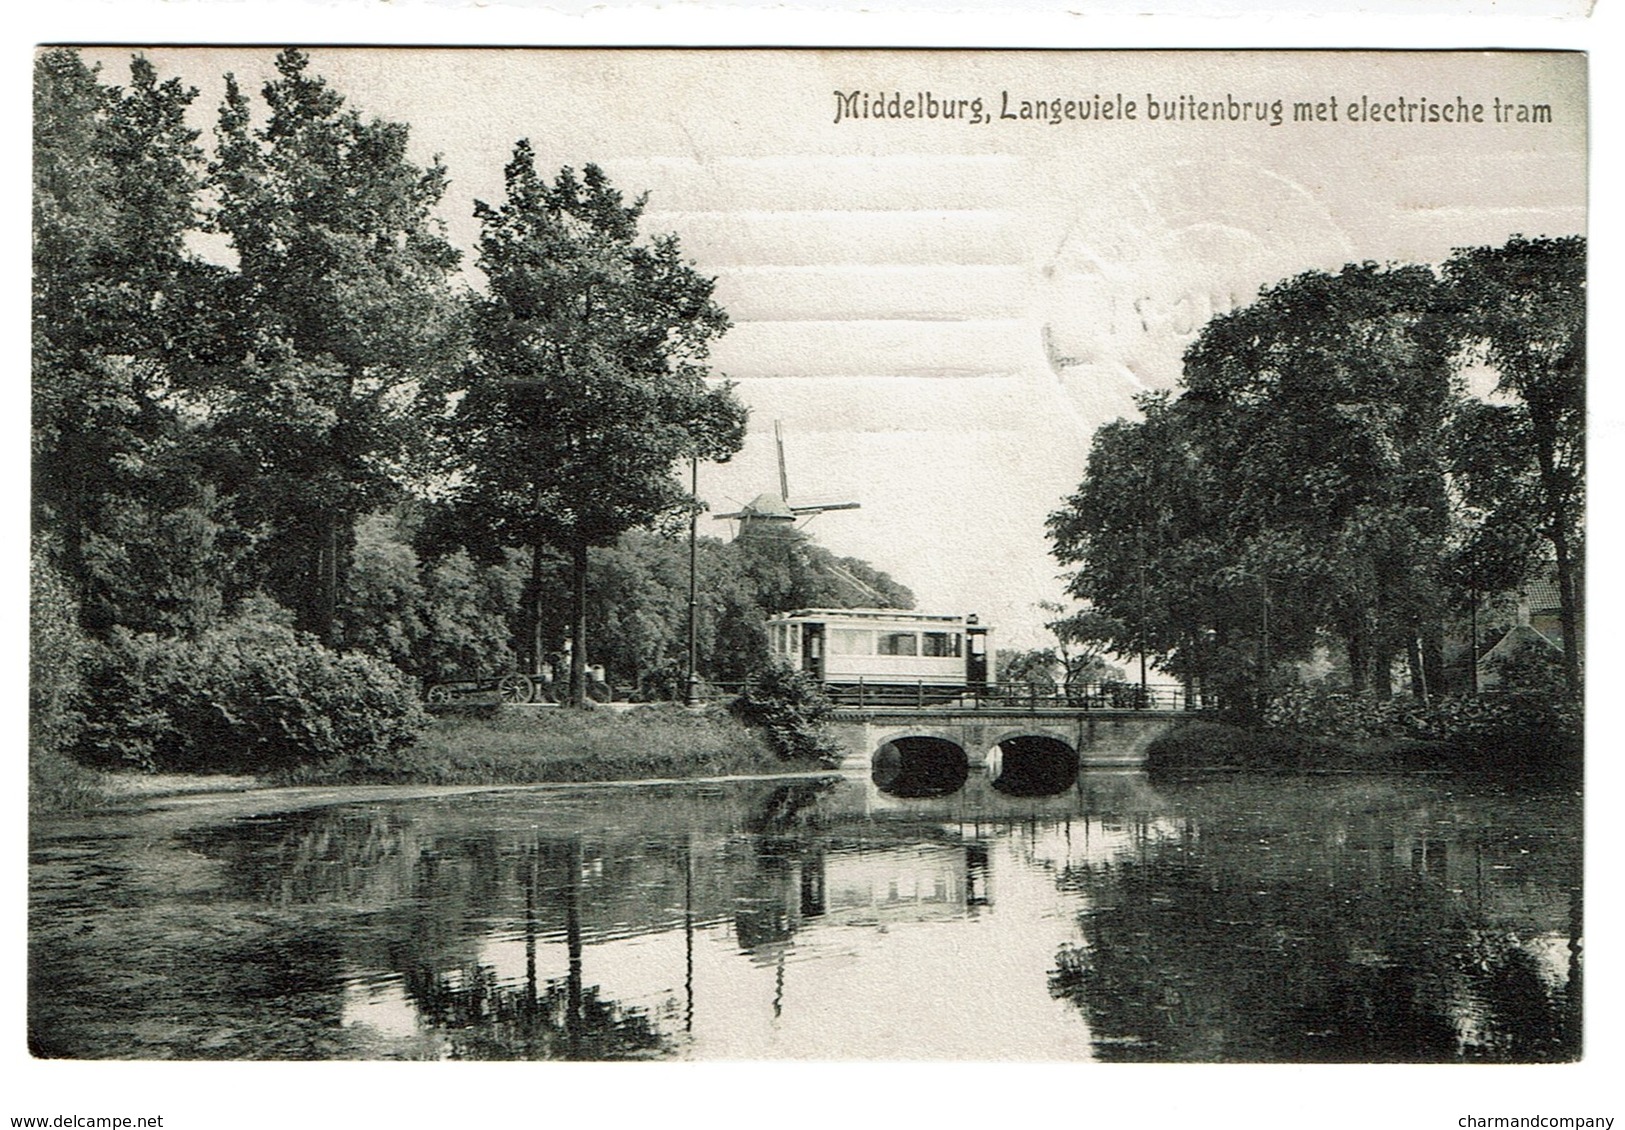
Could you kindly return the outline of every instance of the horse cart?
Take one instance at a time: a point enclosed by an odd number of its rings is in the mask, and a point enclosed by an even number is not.
[[[500,676],[451,680],[431,684],[424,690],[424,701],[431,705],[442,705],[494,696],[496,701],[507,704],[517,704],[552,701],[550,683],[541,677],[511,671]]]

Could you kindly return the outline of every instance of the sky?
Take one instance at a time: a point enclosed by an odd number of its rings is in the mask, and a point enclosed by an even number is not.
[[[452,181],[441,211],[454,243],[473,249],[473,200],[500,201],[502,168],[518,138],[531,139],[542,171],[597,162],[627,194],[649,193],[644,232],[675,232],[734,322],[712,357],[752,411],[748,444],[729,464],[701,467],[700,494],[720,514],[778,485],[772,423],[782,420],[792,501],[860,501],[861,509],[819,515],[804,528],[831,551],[865,559],[913,589],[922,610],[981,614],[1007,646],[1047,643],[1039,602],[1062,599],[1062,567],[1049,556],[1044,520],[1079,483],[1094,429],[1133,410],[1134,393],[1177,385],[1182,352],[1212,315],[1246,304],[1264,284],[1353,261],[1440,262],[1453,247],[1586,232],[1586,64],[1579,54],[1505,53],[430,50],[316,48],[312,64],[363,114],[409,123],[417,159],[441,155]],[[255,92],[271,71],[272,48],[148,49],[158,71],[199,87],[198,125],[209,130],[226,70]],[[1482,107],[1479,122],[1381,120],[1425,115],[1424,105]],[[1496,121],[1496,104],[1550,106],[1549,122]],[[118,82],[131,49],[90,52]],[[1060,121],[1024,118],[1039,102]],[[1378,120],[1349,113],[1363,98]]]

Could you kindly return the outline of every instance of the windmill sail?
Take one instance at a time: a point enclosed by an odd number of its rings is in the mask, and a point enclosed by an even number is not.
[[[827,511],[859,509],[861,504],[855,501],[791,503],[781,421],[775,420],[774,426],[778,468],[779,490],[776,495],[770,492],[761,494],[737,511],[715,515],[715,519],[732,519],[741,522],[736,537],[779,536],[795,529],[798,521]]]

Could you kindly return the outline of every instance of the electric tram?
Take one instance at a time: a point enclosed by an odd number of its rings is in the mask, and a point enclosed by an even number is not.
[[[990,628],[975,617],[872,608],[813,608],[772,616],[766,622],[772,657],[810,675],[837,699],[924,696],[941,701],[968,691],[984,691],[993,679]]]

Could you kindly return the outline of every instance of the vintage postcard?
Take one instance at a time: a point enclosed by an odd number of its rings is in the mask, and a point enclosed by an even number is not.
[[[40,47],[34,62],[32,691],[27,1036],[36,1065],[105,1060],[990,1061],[1165,1064],[1571,1064],[1586,1057],[1583,828],[1588,57],[1572,51],[1086,51],[165,47]],[[1532,1104],[1456,1099],[1462,1126],[1609,1126],[1615,1111],[1562,1103],[1537,1073]],[[52,1115],[155,1115],[63,1093]]]

